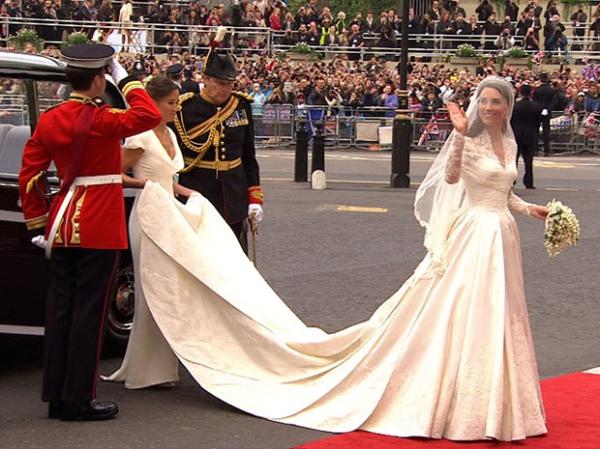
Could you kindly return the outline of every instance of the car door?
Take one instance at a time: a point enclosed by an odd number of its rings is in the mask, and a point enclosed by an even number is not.
[[[43,335],[44,329],[45,303],[49,277],[49,265],[43,250],[34,246],[26,229],[19,199],[18,178],[24,146],[34,129],[40,115],[47,109],[65,100],[71,92],[65,78],[58,80],[55,74],[50,80],[34,73],[31,78],[9,76],[3,77],[0,70],[0,285],[0,333]],[[120,284],[113,286],[114,296],[120,302],[111,305],[111,316],[109,322],[118,329],[117,335],[120,340],[126,339],[133,314],[133,279],[128,254],[123,258],[124,265],[116,278]],[[125,102],[117,88],[112,83],[107,83],[107,90],[104,100],[113,107],[125,108]],[[58,188],[53,166],[49,167],[49,179],[51,188]]]
[[[0,303],[0,331],[4,332],[40,335],[43,331],[45,297],[48,281],[48,265],[42,250],[31,244],[29,239],[20,205],[18,185],[18,175],[24,146],[32,131],[40,112],[36,90],[40,81],[5,77],[0,77],[1,94],[0,105],[0,268],[1,273],[0,288],[3,297]]]

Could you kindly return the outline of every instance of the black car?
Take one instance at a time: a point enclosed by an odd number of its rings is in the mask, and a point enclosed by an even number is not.
[[[49,265],[44,256],[44,251],[31,243],[25,226],[19,198],[18,177],[24,145],[34,130],[41,113],[48,108],[63,101],[69,94],[63,63],[53,58],[38,55],[4,52],[0,52],[0,293],[0,333],[44,335],[45,304],[49,278]],[[130,252],[122,251],[120,268],[112,282],[110,301],[106,323],[106,347],[116,351],[125,347],[132,324],[134,307],[134,294],[133,271]],[[122,108],[126,107],[125,101],[118,89],[109,80],[104,100],[113,107]],[[127,211],[131,209],[133,198],[126,190],[125,200]],[[58,181],[49,169],[51,187],[58,188]]]

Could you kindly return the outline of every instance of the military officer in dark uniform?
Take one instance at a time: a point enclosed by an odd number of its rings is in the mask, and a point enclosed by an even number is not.
[[[178,87],[180,94],[184,93],[182,87],[182,81],[184,66],[178,62],[167,67],[166,71],[168,78],[172,80]]]
[[[533,162],[534,156],[537,150],[537,144],[540,124],[542,119],[542,109],[541,105],[530,99],[532,90],[530,85],[525,84],[520,87],[520,98],[515,104],[511,120],[511,124],[514,132],[518,150],[517,155],[517,163],[520,155],[523,158],[525,166],[525,172],[523,180],[525,187],[529,189],[534,189],[533,168]]]
[[[46,304],[45,349],[42,400],[49,403],[49,417],[67,421],[109,419],[118,413],[115,402],[95,402],[95,392],[98,363],[109,289],[118,261],[118,253],[127,247],[127,241],[121,172],[121,139],[152,129],[161,121],[161,115],[140,81],[127,75],[125,69],[112,59],[114,51],[110,46],[94,44],[70,46],[60,51],[67,65],[66,74],[73,90],[68,100],[48,110],[41,116],[35,131],[25,146],[19,178],[20,196],[27,227],[35,244],[46,249],[46,254],[51,260],[50,285]],[[130,106],[129,110],[114,109],[102,103],[106,82],[105,75],[108,67]],[[61,187],[49,206],[41,194],[43,174],[52,162],[56,165]]]
[[[262,219],[263,195],[259,180],[259,168],[255,155],[253,120],[250,103],[252,99],[249,95],[231,91],[237,76],[237,70],[234,58],[231,54],[220,51],[216,46],[223,33],[220,29],[204,64],[203,73],[205,86],[199,94],[187,93],[180,97],[181,110],[177,113],[173,125],[184,157],[185,167],[179,174],[179,183],[202,194],[213,204],[233,230],[243,248],[247,253],[247,218],[258,224]]]

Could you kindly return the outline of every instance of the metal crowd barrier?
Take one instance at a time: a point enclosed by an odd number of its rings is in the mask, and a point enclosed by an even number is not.
[[[210,45],[210,40],[216,30],[213,26],[148,23],[144,22],[109,22],[6,17],[0,19],[0,24],[36,30],[37,34],[47,43],[60,46],[69,33],[80,32],[87,34],[91,40],[104,42],[111,45],[118,51],[125,51],[133,53],[178,53],[187,52],[200,55],[208,52]],[[267,28],[251,27],[239,27],[234,29],[233,37],[229,42],[227,49],[238,52],[255,53],[263,53],[271,49],[271,30]],[[183,39],[181,44],[174,45],[161,43],[167,32],[180,35]],[[1,36],[0,40],[4,45],[8,44],[10,36]],[[130,38],[130,43],[123,43],[123,34],[128,34]]]
[[[256,145],[265,148],[284,148],[295,144],[298,125],[302,121],[307,128],[310,141],[318,125],[324,134],[326,146],[338,148],[371,148],[390,149],[392,141],[392,126],[396,110],[383,107],[364,107],[352,108],[345,106],[337,106],[333,107],[309,105],[294,106],[290,104],[266,104],[259,106],[252,104]],[[600,154],[600,112],[590,113],[583,112],[577,113],[554,111],[550,121],[550,137],[551,151],[556,154],[565,153],[577,153],[586,151]],[[410,113],[412,122],[412,149],[426,151],[438,151],[444,143],[453,129],[446,110],[441,109],[437,111],[414,111]],[[28,125],[28,118],[25,95],[8,93],[0,96],[0,124]],[[52,96],[44,96],[44,86],[40,89],[39,108],[41,112],[62,101],[59,87],[61,83],[49,83],[46,90]],[[542,133],[540,128],[540,142]]]
[[[265,104],[262,110],[256,109],[253,113],[257,146],[268,148],[283,148],[287,145],[293,145],[296,140],[296,130],[300,121],[306,124],[310,141],[317,125],[324,131],[326,146],[338,148],[372,148],[391,149],[392,127],[395,111],[387,108],[359,108],[337,107],[332,108],[308,105],[297,107],[291,105]],[[550,132],[551,151],[556,154],[567,153],[594,152],[600,154],[600,112],[575,114],[557,111],[552,113]],[[446,110],[442,109],[434,112],[424,111],[411,112],[412,122],[412,150],[438,152],[453,129]],[[540,147],[541,145],[542,133],[540,128]]]

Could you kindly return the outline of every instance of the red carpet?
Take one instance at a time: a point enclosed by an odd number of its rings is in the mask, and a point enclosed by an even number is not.
[[[511,443],[487,442],[459,443],[446,440],[433,440],[390,437],[359,431],[339,435],[298,446],[294,449],[456,449],[460,448],[481,449],[513,447],[532,449],[600,449],[600,375],[580,373],[576,373],[542,381],[542,389],[547,418],[549,432],[546,436],[531,438],[519,442]]]

